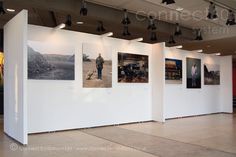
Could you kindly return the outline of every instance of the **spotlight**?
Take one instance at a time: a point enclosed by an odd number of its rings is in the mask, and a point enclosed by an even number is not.
[[[157,36],[156,32],[151,32],[151,35],[150,40],[153,41],[157,41]]]
[[[149,16],[149,24],[147,29],[150,30],[156,30],[157,29],[155,23],[154,18],[151,16]]]
[[[128,26],[129,25],[124,25],[123,36],[130,36],[131,34],[129,31]]]
[[[124,25],[128,25],[132,23],[131,22],[129,18],[128,17],[128,13],[126,9],[122,10],[124,11],[124,18],[123,18],[121,23]]]
[[[208,17],[207,15],[208,19],[214,19],[218,18],[215,4],[212,2],[210,2],[210,5],[208,11]]]
[[[6,12],[3,5],[3,2],[1,0],[0,5],[0,15],[4,15]]]
[[[162,3],[166,3],[167,5],[175,3],[175,1],[173,0],[162,0]]]
[[[175,34],[173,35],[178,36],[182,35],[182,32],[180,28],[179,23],[176,23]]]
[[[174,37],[175,36],[171,35],[168,42],[170,44],[176,44],[176,40],[175,42]]]
[[[235,16],[232,10],[229,10],[228,17],[226,24],[227,25],[235,25],[236,24],[235,20]]]
[[[82,0],[82,5],[80,11],[80,15],[87,16],[88,11],[86,2],[84,1],[86,0]]]
[[[98,31],[96,32],[104,32],[106,30],[103,25],[103,22],[102,21],[98,21],[98,25],[96,30]]]
[[[195,40],[200,40],[198,41],[203,40],[201,30],[199,29],[197,30],[196,31],[196,36]]]
[[[71,27],[72,25],[71,15],[67,15],[66,23],[65,21],[66,26]]]

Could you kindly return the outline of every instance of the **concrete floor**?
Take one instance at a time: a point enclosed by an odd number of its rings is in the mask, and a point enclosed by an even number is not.
[[[47,134],[29,135],[29,144],[27,147],[23,147],[17,144],[3,134],[2,121],[0,121],[0,157],[54,157],[72,157],[76,156],[87,157],[149,157],[236,157],[236,115],[218,114],[219,115],[214,115],[181,119],[169,120],[164,124],[152,122],[118,126],[114,127],[107,127],[69,131]]]

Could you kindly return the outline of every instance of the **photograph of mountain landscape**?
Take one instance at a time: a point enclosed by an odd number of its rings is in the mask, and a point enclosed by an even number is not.
[[[52,44],[40,42],[30,41],[28,43],[28,79],[43,80],[73,80],[75,79],[74,64],[75,60],[74,49],[72,46],[64,45]]]
[[[220,85],[220,65],[212,64],[204,64],[204,84],[207,85]]]

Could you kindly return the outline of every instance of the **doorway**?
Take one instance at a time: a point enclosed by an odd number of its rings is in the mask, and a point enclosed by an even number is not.
[[[236,58],[234,55],[233,60],[233,111],[235,115],[236,113]]]

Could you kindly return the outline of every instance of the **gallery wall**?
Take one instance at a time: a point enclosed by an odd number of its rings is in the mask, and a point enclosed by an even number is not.
[[[189,116],[206,114],[222,112],[232,112],[232,57],[230,56],[225,57],[221,57],[213,55],[209,55],[200,53],[186,51],[173,48],[165,48],[165,58],[178,59],[183,61],[183,73],[182,84],[165,84],[164,91],[164,107],[165,119]],[[201,88],[197,89],[188,89],[186,83],[187,85],[186,78],[186,57],[192,58],[201,59]],[[208,64],[213,65],[215,64],[220,66],[220,85],[204,85],[204,64]]]
[[[152,107],[151,92],[152,94],[151,81],[152,71],[149,72],[149,83],[118,83],[117,74],[117,53],[119,52],[141,54],[151,57],[152,53],[152,45],[148,44],[123,40],[76,32],[61,30],[55,30],[51,28],[29,25],[28,30],[28,40],[33,41],[42,42],[54,45],[69,45],[74,47],[75,57],[75,80],[69,80],[65,81],[61,80],[28,80],[28,97],[29,133],[30,133],[81,128],[126,123],[152,120]],[[82,57],[83,43],[87,43],[95,45],[99,47],[105,47],[109,46],[112,54],[112,88],[83,88],[82,71]],[[149,65],[152,65],[150,60]]]

